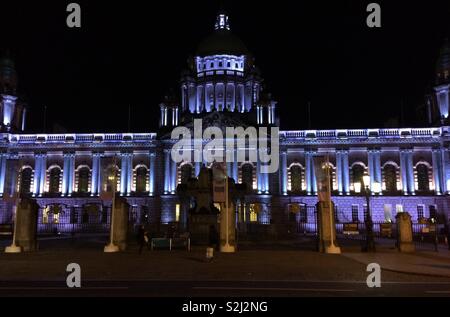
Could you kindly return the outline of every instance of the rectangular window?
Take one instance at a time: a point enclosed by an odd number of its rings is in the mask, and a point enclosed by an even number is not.
[[[399,204],[397,204],[396,207],[396,213],[400,213],[403,212],[403,205]]]
[[[418,205],[417,208],[417,219],[418,221],[423,218],[424,218],[424,205]]]
[[[384,204],[384,218],[386,222],[391,222],[392,220],[392,205],[390,204]]]
[[[352,205],[352,222],[356,223],[359,222],[358,211],[359,213],[359,206],[357,205]]]
[[[434,205],[430,205],[429,208],[429,218],[431,219],[435,219],[436,221],[437,217],[437,213],[436,206]]]
[[[369,216],[368,211],[367,205],[363,205],[363,216],[364,218],[362,219],[367,220]]]

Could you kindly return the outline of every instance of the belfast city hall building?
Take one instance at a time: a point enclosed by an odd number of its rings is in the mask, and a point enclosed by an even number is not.
[[[163,226],[177,222],[181,228],[188,228],[189,214],[196,201],[182,199],[180,189],[197,177],[201,170],[210,166],[201,162],[175,162],[171,157],[171,149],[177,140],[171,138],[172,129],[181,126],[192,127],[193,119],[202,119],[203,129],[209,126],[225,128],[230,126],[279,127],[278,107],[289,106],[277,104],[263,88],[263,79],[254,63],[254,59],[240,39],[231,32],[227,14],[218,14],[212,34],[201,42],[193,58],[189,60],[188,70],[182,73],[178,96],[167,96],[155,110],[155,115],[159,113],[159,130],[146,133],[26,134],[26,106],[17,96],[17,76],[13,60],[4,57],[0,62],[0,110],[1,120],[0,157],[0,196],[15,188],[22,196],[32,197],[39,204],[38,231],[80,232],[89,227],[104,233],[109,229],[110,207],[100,197],[105,182],[104,171],[106,158],[117,175],[117,193],[130,204],[129,219],[133,224],[146,223]],[[260,161],[227,162],[227,170],[240,192],[235,196],[236,226],[240,230],[252,225],[281,233],[288,230],[288,223],[303,223],[306,229],[316,221],[313,210],[318,198],[313,159],[314,155],[327,154],[332,167],[331,186],[337,224],[363,222],[367,212],[366,198],[361,191],[370,190],[370,211],[374,222],[395,222],[395,214],[405,211],[411,215],[413,222],[418,222],[423,218],[448,219],[450,186],[450,126],[448,126],[450,77],[450,47],[447,41],[442,49],[437,64],[433,89],[427,102],[430,125],[422,128],[307,130],[279,130],[279,169],[274,173],[262,173]],[[12,223],[14,218],[14,202],[4,198],[0,203],[0,223]],[[17,166],[17,181],[11,184],[12,166]],[[363,176],[370,176],[370,184],[363,184]]]

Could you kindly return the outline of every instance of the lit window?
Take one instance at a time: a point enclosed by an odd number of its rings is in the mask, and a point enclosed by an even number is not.
[[[250,222],[257,222],[257,213],[255,211],[251,211],[250,214]]]
[[[180,204],[176,204],[175,217],[175,221],[178,222],[179,222],[180,218]]]
[[[386,222],[391,222],[392,218],[392,205],[390,204],[384,204],[384,217]]]
[[[47,205],[43,210],[43,217],[42,222],[43,224],[47,224],[48,222],[48,218],[49,208]]]
[[[58,224],[59,222],[59,213],[54,213],[53,216],[53,222],[54,224]]]

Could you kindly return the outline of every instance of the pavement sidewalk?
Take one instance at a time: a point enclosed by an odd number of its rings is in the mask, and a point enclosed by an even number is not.
[[[450,251],[445,248],[439,248],[439,252],[419,250],[412,254],[401,253],[394,249],[379,246],[376,253],[348,252],[343,252],[342,256],[356,261],[367,266],[370,263],[378,263],[382,269],[394,272],[441,277],[450,277]]]

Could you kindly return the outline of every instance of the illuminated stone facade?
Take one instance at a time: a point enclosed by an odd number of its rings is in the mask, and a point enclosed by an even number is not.
[[[195,118],[201,118],[210,126],[279,126],[277,104],[263,88],[263,80],[250,54],[242,42],[231,33],[228,18],[225,14],[218,14],[214,33],[201,43],[195,57],[190,61],[189,70],[182,73],[180,98],[167,97],[160,105],[159,129],[156,133],[124,134],[23,134],[25,122],[25,107],[16,97],[16,77],[13,64],[7,59],[1,63],[1,98],[2,132],[0,142],[0,195],[4,194],[8,159],[18,159],[21,165],[18,186],[22,194],[34,196],[41,207],[39,218],[40,231],[47,230],[52,222],[61,231],[81,230],[83,222],[97,222],[99,231],[107,230],[109,213],[99,197],[104,181],[102,177],[102,158],[116,156],[119,175],[118,194],[125,196],[132,207],[130,217],[134,223],[145,222],[165,224],[175,220],[186,226],[188,207],[182,205],[176,193],[178,185],[197,175],[202,163],[174,163],[170,158],[170,150],[175,142],[169,136],[174,127],[191,124]],[[259,162],[228,163],[228,173],[236,182],[247,184],[247,194],[237,202],[238,223],[285,224],[290,220],[288,204],[298,203],[306,207],[317,203],[315,178],[312,157],[319,153],[328,153],[332,166],[332,188],[338,222],[364,221],[365,198],[355,192],[364,174],[371,177],[370,188],[372,192],[371,208],[374,221],[395,220],[396,211],[408,211],[415,222],[421,217],[434,217],[439,214],[449,217],[450,161],[449,152],[450,130],[448,125],[450,52],[448,42],[441,52],[434,91],[428,100],[428,118],[437,124],[422,128],[279,131],[280,167],[277,173],[261,174]],[[11,203],[2,202],[0,212],[0,223],[11,222],[13,215]],[[304,209],[294,219],[308,223],[314,222],[314,216]],[[49,206],[59,205],[61,212],[56,217]],[[87,206],[97,206],[97,214],[87,213]],[[259,204],[258,213],[253,212],[252,204]]]

